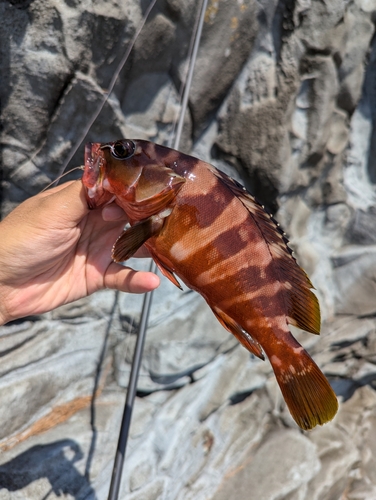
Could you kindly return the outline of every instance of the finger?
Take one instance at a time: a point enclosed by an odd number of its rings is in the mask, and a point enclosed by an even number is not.
[[[128,219],[125,213],[122,208],[117,205],[115,202],[104,207],[102,211],[102,217],[104,221],[118,221],[123,220],[127,223]]]
[[[158,287],[160,283],[159,277],[155,273],[134,270],[116,263],[111,263],[107,270],[104,279],[104,285],[108,288],[130,293],[142,293],[151,291]]]

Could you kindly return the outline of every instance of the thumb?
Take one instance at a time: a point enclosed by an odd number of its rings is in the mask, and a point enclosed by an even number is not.
[[[84,216],[88,214],[90,210],[88,207],[85,194],[85,190],[80,179],[62,184],[43,193],[43,203],[47,209],[54,213],[58,212],[62,223],[75,226],[81,221]]]
[[[104,277],[104,286],[108,288],[130,293],[143,293],[151,291],[158,287],[160,283],[159,277],[154,273],[143,271],[136,271],[128,267],[125,267],[120,264],[112,262],[109,266]]]

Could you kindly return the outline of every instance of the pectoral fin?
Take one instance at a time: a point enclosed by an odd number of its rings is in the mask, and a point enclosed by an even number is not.
[[[213,308],[212,310],[219,321],[224,327],[234,335],[245,348],[259,358],[265,360],[264,354],[260,344],[252,338],[250,334],[244,330],[244,329],[225,313],[222,310]]]
[[[112,251],[112,259],[116,262],[121,262],[126,260],[133,256],[136,251],[151,237],[157,235],[163,224],[162,220],[156,217],[152,216],[141,222],[134,225],[127,229],[119,236],[114,245]]]

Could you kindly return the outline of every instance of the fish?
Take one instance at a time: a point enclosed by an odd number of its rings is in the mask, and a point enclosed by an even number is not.
[[[176,150],[144,140],[123,139],[112,142],[85,144],[85,166],[82,180],[89,208],[94,209],[114,201],[124,210],[129,220],[129,225],[117,239],[112,250],[112,259],[118,263],[128,259],[143,245],[147,248],[162,274],[181,289],[181,282],[202,295],[218,320],[247,350],[260,359],[268,357],[285,401],[293,418],[299,427],[308,430],[332,420],[338,409],[337,398],[327,379],[308,353],[291,334],[289,324],[314,334],[320,334],[320,309],[312,284],[304,270],[299,266],[289,246],[285,234],[275,220],[242,185],[210,164]]]

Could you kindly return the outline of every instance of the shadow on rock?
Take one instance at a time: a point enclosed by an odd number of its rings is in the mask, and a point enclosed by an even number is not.
[[[74,465],[78,461],[84,458],[83,453],[79,445],[73,440],[67,439],[44,445],[36,445],[9,461],[0,466],[0,490],[3,488],[9,491],[14,491],[22,489],[30,485],[34,482],[42,478],[47,478],[51,486],[50,490],[41,498],[41,484],[39,483],[37,487],[38,491],[32,492],[32,486],[30,486],[30,498],[34,498],[47,499],[52,492],[57,496],[64,495],[70,495],[77,500],[81,500],[86,499],[95,500],[96,496],[87,478],[78,471]]]

